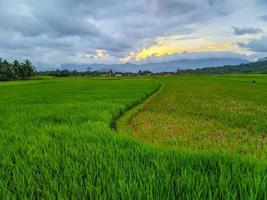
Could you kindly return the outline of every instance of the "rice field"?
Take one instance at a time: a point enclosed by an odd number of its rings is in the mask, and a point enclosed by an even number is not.
[[[163,79],[164,89],[154,98],[150,102],[145,104],[144,108],[131,121],[131,125],[134,135],[144,140],[174,148],[217,152],[221,153],[243,155],[251,157],[267,159],[267,76],[262,75],[246,76],[194,76]]]
[[[0,199],[267,199],[266,127],[267,82],[265,76],[253,77],[232,77],[183,77],[115,79],[65,78],[0,83]],[[122,115],[133,112],[130,108],[142,102],[149,96],[158,90],[161,85],[161,90],[141,107],[123,126],[129,129],[123,133],[115,122]],[[222,142],[215,140],[218,136],[222,137]],[[251,84],[251,79],[256,80],[256,84]]]

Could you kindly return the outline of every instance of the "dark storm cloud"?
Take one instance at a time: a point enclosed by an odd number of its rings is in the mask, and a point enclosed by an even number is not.
[[[157,15],[170,17],[171,16],[175,17],[183,15],[198,14],[202,13],[202,15],[207,17],[211,15],[217,15],[228,14],[232,12],[234,8],[233,4],[228,0],[201,0],[203,1],[195,0],[163,0],[165,1],[159,0],[147,0],[147,4],[153,2],[151,7],[157,14]],[[197,18],[194,20],[198,20]],[[204,12],[207,11],[209,12]]]
[[[255,52],[267,52],[267,36],[263,36],[259,39],[254,39],[252,40],[248,43],[247,44],[243,43],[238,43],[238,44],[241,48],[245,48]]]
[[[140,0],[129,1],[123,0],[27,0],[0,0],[0,57],[6,57],[15,58],[24,55],[28,55],[30,59],[42,62],[47,59],[51,63],[68,62],[68,59],[75,59],[76,54],[82,52],[94,52],[98,49],[106,50],[109,55],[113,56],[119,60],[119,58],[126,55],[130,52],[148,46],[154,42],[155,37],[179,34],[184,35],[196,31],[191,25],[206,23],[210,20],[229,15],[238,9],[238,4],[230,0]]]
[[[256,34],[263,33],[263,30],[262,29],[249,27],[247,28],[233,27],[234,34],[239,35],[252,34]]]
[[[38,36],[42,34],[53,35],[53,34],[61,36],[76,35],[90,35],[94,36],[99,34],[100,32],[96,27],[96,26],[87,20],[86,21],[86,16],[82,16],[77,12],[72,12],[71,7],[66,7],[62,1],[62,4],[57,1],[34,1],[28,4],[23,2],[24,3],[18,3],[21,1],[15,0],[8,1],[4,0],[0,2],[0,21],[1,25],[0,29],[5,30],[12,30],[20,33],[25,36]],[[30,2],[29,0],[24,2]]]

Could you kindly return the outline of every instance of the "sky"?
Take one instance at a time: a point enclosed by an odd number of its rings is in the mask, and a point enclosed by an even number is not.
[[[10,60],[16,59],[20,60],[29,59],[39,67],[59,66],[66,63],[103,63],[107,64],[128,62],[135,63],[157,62],[180,58],[223,57],[239,57],[246,58],[251,60],[267,56],[267,0],[2,0],[1,0],[0,1],[0,57]]]

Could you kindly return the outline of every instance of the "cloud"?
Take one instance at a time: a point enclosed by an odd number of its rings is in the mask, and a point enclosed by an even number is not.
[[[234,9],[236,4],[229,0],[201,0],[203,1],[195,0],[163,0],[165,1],[159,0],[147,0],[151,5],[152,11],[156,13],[157,16],[168,17],[177,17],[178,14],[179,16],[186,15],[190,15],[194,16],[202,14],[204,18],[205,17],[208,17],[212,15],[216,16],[217,15],[227,15],[231,13]],[[197,18],[194,20],[198,20]]]
[[[235,35],[241,35],[252,34],[256,34],[263,33],[263,30],[259,28],[254,28],[250,27],[246,28],[235,27],[234,25],[233,30]]]
[[[67,36],[88,35],[95,36],[100,33],[96,26],[85,18],[87,16],[82,16],[77,13],[73,13],[71,7],[67,7],[62,3],[58,3],[61,1],[54,1],[49,0],[44,2],[45,1],[26,1],[32,3],[23,3],[17,0],[12,0],[10,1],[4,0],[0,2],[0,17],[1,29],[14,31],[19,33],[25,36],[38,36],[44,34],[48,35]]]
[[[239,47],[247,49],[254,52],[260,52],[264,53],[267,52],[267,36],[263,36],[259,39],[254,39],[250,41],[250,42],[246,44],[247,43],[238,43]]]
[[[260,16],[259,19],[263,21],[267,22],[267,15],[262,15],[264,16]]]
[[[180,45],[189,40],[184,38],[195,32],[195,37],[199,39],[206,38],[206,41],[213,41],[212,35],[216,35],[220,34],[219,30],[227,30],[234,24],[224,23],[221,24],[221,20],[230,19],[235,12],[250,10],[254,11],[254,5],[257,5],[259,0],[244,0],[240,1],[224,0],[139,0],[132,1],[118,0],[49,0],[42,1],[29,0],[0,0],[0,57],[4,57],[8,59],[22,59],[29,58],[37,65],[58,65],[62,63],[73,62],[121,62],[122,58],[129,57],[133,57],[133,54],[139,55],[140,60],[155,56],[166,56],[177,51],[181,52],[188,49]],[[173,36],[182,37],[183,39],[175,42],[175,45],[169,44],[160,46],[156,40],[161,37],[170,38]],[[218,27],[211,26],[207,32],[204,27],[210,24],[216,24],[218,21]],[[264,15],[265,10],[257,10],[257,16]],[[208,49],[213,45],[207,44],[207,48],[202,44],[203,49]],[[220,41],[215,41],[215,43],[223,43]],[[194,46],[190,42],[188,46]],[[242,18],[247,13],[243,13]],[[146,51],[148,56],[144,56]]]
[[[185,52],[183,51],[194,52],[201,52],[199,51],[206,52],[225,51],[229,51],[233,50],[233,44],[231,43],[220,43],[218,42],[192,36],[167,36],[165,37],[158,37],[153,44],[145,48],[139,50],[135,52],[131,52],[126,56],[123,59],[124,62],[129,62],[129,61],[133,62],[138,61],[147,60],[152,57],[158,57],[167,56],[175,54]]]

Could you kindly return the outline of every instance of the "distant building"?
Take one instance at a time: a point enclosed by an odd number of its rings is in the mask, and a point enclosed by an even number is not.
[[[122,77],[122,74],[115,74],[115,77]]]

